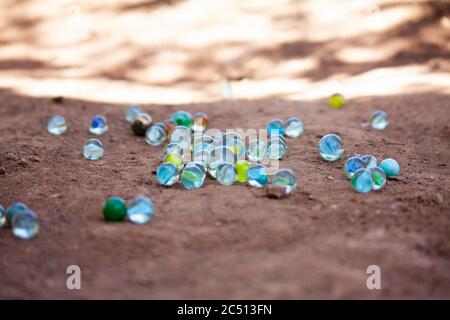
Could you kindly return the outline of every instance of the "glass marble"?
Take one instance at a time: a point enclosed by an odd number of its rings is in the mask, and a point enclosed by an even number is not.
[[[194,162],[190,162],[185,166],[180,175],[180,180],[184,188],[188,190],[193,189],[197,189],[201,187],[203,185],[205,177],[205,172],[198,164]]]
[[[25,203],[18,202],[17,203],[13,203],[6,211],[5,215],[8,222],[11,226],[12,219],[15,214],[19,212],[27,211],[28,209],[27,205],[23,204]]]
[[[322,158],[327,161],[336,161],[341,157],[344,152],[343,144],[342,140],[338,135],[332,134],[328,134],[321,138],[319,142],[319,152]]]
[[[195,162],[201,163],[203,166],[207,167],[207,166],[210,161],[211,155],[209,152],[202,150],[198,150],[200,151],[196,151],[193,155],[193,159],[191,159]]]
[[[105,117],[100,115],[97,115],[92,118],[91,123],[89,130],[90,133],[99,136],[105,134],[108,130],[107,122],[106,121]]]
[[[385,172],[380,168],[378,167],[373,167],[369,169],[372,175],[373,183],[373,190],[379,190],[383,188],[386,183],[386,176]]]
[[[191,129],[185,126],[176,126],[172,131],[170,135],[170,142],[174,142],[179,144],[182,148],[184,150],[190,150],[192,135]]]
[[[176,124],[170,119],[166,119],[162,122],[165,124],[167,133],[170,137],[170,135],[172,131],[176,126]]]
[[[157,123],[149,128],[146,132],[146,142],[151,145],[154,146],[158,146],[162,144],[167,138],[167,135],[166,130],[164,124],[160,123]]]
[[[206,114],[202,112],[198,112],[193,115],[192,120],[193,124],[192,125],[192,130],[195,132],[204,132],[207,130],[208,126],[208,118]]]
[[[145,113],[139,113],[133,121],[131,125],[131,128],[134,134],[138,136],[145,136],[146,132],[148,129],[152,124],[152,118],[149,114]]]
[[[302,121],[299,118],[295,117],[291,117],[286,121],[285,126],[285,135],[291,138],[296,138],[302,135],[304,130],[304,125]]]
[[[147,197],[141,195],[134,198],[130,204],[127,209],[127,217],[130,222],[137,224],[144,224],[148,222],[152,218],[154,213],[154,209],[152,201]]]
[[[266,167],[260,164],[251,164],[251,165],[247,172],[247,176],[248,182],[250,186],[260,188],[265,186],[268,184],[269,180]]]
[[[125,218],[127,214],[127,209],[125,201],[120,197],[118,196],[114,196],[107,199],[104,204],[102,213],[105,221],[123,221]]]
[[[236,181],[237,177],[237,173],[235,168],[233,164],[229,163],[223,163],[218,166],[216,179],[220,184],[228,186],[233,184]]]
[[[243,183],[243,182],[247,182],[247,173],[250,167],[250,163],[248,161],[244,160],[240,160],[236,162],[235,167],[237,174],[237,181]]]
[[[383,111],[375,111],[372,115],[370,124],[373,129],[378,130],[382,130],[386,129],[389,123],[387,113]]]
[[[6,222],[6,213],[4,208],[1,204],[0,206],[0,229]]]
[[[274,119],[270,121],[267,127],[267,132],[269,136],[276,134],[285,135],[285,125],[283,121],[279,119]]]
[[[328,102],[331,108],[337,109],[341,108],[345,103],[345,100],[343,96],[344,95],[338,94],[340,93],[336,93],[329,97],[329,99]]]
[[[178,126],[184,126],[190,128],[192,127],[193,121],[192,117],[190,113],[185,111],[177,111],[171,115],[171,120]]]
[[[183,153],[183,149],[182,148],[178,143],[170,143],[166,145],[163,151],[163,156],[165,157],[166,155],[174,153],[182,155],[181,154]]]
[[[287,147],[286,143],[279,139],[272,139],[268,141],[267,148],[267,155],[270,159],[274,160],[278,160],[283,158],[285,155],[287,151]]]
[[[64,117],[59,115],[54,115],[56,116],[53,116],[49,119],[47,129],[50,134],[57,136],[64,134],[67,130],[67,126],[66,121]]]
[[[132,105],[127,108],[127,109],[125,118],[127,122],[131,124],[139,114],[143,112],[143,110],[141,106],[137,105]]]
[[[343,168],[345,176],[349,179],[351,179],[354,173],[358,170],[362,168],[366,168],[364,161],[361,158],[357,157],[351,157],[346,160],[346,161]]]
[[[219,146],[221,147],[216,147],[211,154],[210,162],[208,164],[208,171],[213,178],[216,178],[216,174],[217,172],[218,166],[222,164],[227,163],[234,165],[236,157],[235,153],[231,148],[223,146]]]
[[[353,175],[351,179],[352,186],[355,191],[358,192],[362,193],[366,193],[372,190],[373,188],[373,180],[371,171],[367,169],[363,168],[362,169],[358,169]]]
[[[167,162],[172,163],[176,166],[178,170],[180,170],[182,169],[184,165],[184,161],[182,156],[180,154],[174,153],[173,153],[166,155],[164,158],[164,162]]]
[[[166,186],[171,186],[177,182],[179,178],[179,176],[178,171],[179,173],[178,167],[174,164],[169,162],[165,162],[158,166],[156,176],[157,180],[161,185]]]
[[[102,158],[103,156],[104,151],[103,147],[102,142],[96,139],[90,139],[84,144],[83,149],[83,154],[86,159],[93,160],[98,160]]]
[[[11,226],[13,235],[20,239],[27,240],[32,238],[38,234],[39,228],[38,219],[36,214],[30,210],[26,210],[24,211],[19,211],[12,216]]]
[[[236,139],[232,139],[234,140],[227,140],[226,145],[226,146],[230,148],[235,152],[236,158],[236,159],[241,160],[245,158],[246,149],[245,144],[242,140]]]
[[[380,164],[379,166],[385,173],[387,177],[398,176],[400,171],[400,167],[399,163],[395,160],[390,158],[386,159],[384,159]]]
[[[365,155],[361,157],[361,159],[364,163],[366,168],[369,169],[377,166],[378,165],[378,161],[377,160],[374,156],[370,155]]]
[[[261,161],[264,157],[266,154],[267,144],[262,140],[257,139],[255,140],[250,141],[247,147],[247,155],[249,160],[255,162]]]
[[[279,186],[284,188],[285,192],[285,194],[289,194],[290,193],[296,188],[297,184],[297,180],[292,170],[284,168],[282,168],[277,171],[272,177],[272,184]]]

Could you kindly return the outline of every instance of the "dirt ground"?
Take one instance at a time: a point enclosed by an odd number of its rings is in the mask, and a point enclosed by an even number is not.
[[[345,30],[336,30],[342,37],[331,40],[312,29],[314,17],[307,14],[284,18],[283,22],[295,20],[308,27],[297,40],[270,50],[254,49],[250,62],[237,69],[233,63],[228,70],[211,56],[202,64],[202,52],[188,52],[199,64],[188,63],[197,73],[188,68],[179,82],[155,83],[151,77],[136,85],[137,74],[123,72],[133,67],[138,71],[142,65],[114,64],[110,67],[116,74],[93,75],[84,73],[85,62],[69,67],[56,67],[34,61],[28,56],[7,60],[5,50],[0,56],[0,201],[6,207],[17,201],[26,202],[40,217],[40,234],[29,242],[15,239],[8,228],[0,228],[0,299],[65,299],[214,299],[218,298],[247,299],[335,299],[450,298],[450,160],[449,28],[448,11],[444,1],[433,3],[394,3],[379,6],[380,11],[420,9],[421,15],[389,30],[345,38]],[[299,186],[289,198],[277,200],[267,198],[265,191],[241,184],[225,187],[208,177],[202,189],[187,191],[180,184],[166,189],[157,184],[154,173],[161,160],[163,146],[153,147],[146,144],[144,139],[133,135],[124,118],[128,98],[139,104],[159,122],[178,109],[208,113],[211,128],[264,128],[272,118],[301,117],[306,127],[301,138],[288,140],[288,153],[281,165],[295,171]],[[361,194],[355,193],[341,171],[345,158],[357,154],[372,154],[379,159],[393,157],[401,164],[400,178],[389,181],[383,191]],[[150,197],[155,204],[155,217],[149,224],[139,226],[128,223],[105,223],[101,214],[103,202],[108,196],[119,195],[128,200],[140,194]],[[251,96],[240,95],[246,88],[265,87],[270,72],[264,68],[269,58],[273,72],[284,72],[288,60],[318,58],[318,65],[300,73],[288,73],[278,84],[277,88],[297,86],[300,94],[252,91]],[[340,43],[344,47],[356,42],[374,52],[382,51],[382,44],[395,37],[402,43],[388,59],[347,63],[332,54]],[[109,121],[109,132],[101,138],[105,148],[104,158],[96,162],[83,159],[81,151],[83,143],[91,137],[87,129],[90,116],[103,113]],[[343,159],[330,164],[320,159],[316,148],[320,137],[328,133],[338,133],[346,145]],[[347,105],[334,111],[326,104],[330,81],[346,88]],[[56,112],[66,117],[70,128],[64,136],[54,137],[46,132],[47,119]],[[381,133],[361,126],[376,109],[389,113],[390,126]],[[230,79],[236,86],[234,99],[224,100],[217,96],[214,75],[208,78],[210,73]],[[66,267],[77,264],[82,270],[82,290],[67,290]],[[11,37],[23,37],[26,22],[12,26],[16,32],[0,38],[1,43],[12,52],[26,43],[26,38],[9,43]],[[381,290],[368,290],[366,269],[370,264],[381,267]],[[55,46],[49,49],[47,57],[37,43],[31,44],[40,59],[58,62]],[[184,2],[164,1],[155,10],[183,11]],[[52,86],[56,78],[69,85],[70,91]],[[65,95],[63,104],[51,103],[47,97]],[[123,12],[142,10],[135,0]],[[47,29],[36,21],[30,30],[39,32]],[[152,104],[152,95],[140,94],[141,86],[156,94]],[[181,100],[192,97],[181,105],[172,99],[178,94]],[[314,44],[301,40],[309,36],[318,38]],[[84,91],[83,81],[97,84]],[[304,2],[304,12],[315,2]],[[71,46],[62,46],[69,55]],[[211,29],[215,19],[209,18]],[[102,88],[108,92],[96,94]]]

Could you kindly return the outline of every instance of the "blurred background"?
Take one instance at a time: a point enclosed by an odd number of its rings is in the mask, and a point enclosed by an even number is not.
[[[450,1],[444,1],[300,0],[233,0],[221,1],[199,0],[1,0],[0,8],[0,88],[22,95],[42,97],[58,96],[113,103],[185,103],[233,98],[242,99],[273,97],[308,100],[325,97],[335,92],[341,92],[347,97],[399,94],[424,91],[450,92]]]

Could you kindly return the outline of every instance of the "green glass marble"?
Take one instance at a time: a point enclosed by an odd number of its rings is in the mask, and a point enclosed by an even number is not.
[[[373,189],[373,180],[371,171],[367,169],[363,168],[362,169],[358,169],[353,175],[351,179],[353,189],[357,192],[363,193],[367,193]]]
[[[193,121],[192,117],[190,113],[185,111],[177,111],[171,115],[171,119],[176,125],[180,126],[184,126],[190,128],[192,127]]]
[[[295,189],[297,185],[297,181],[295,175],[292,170],[284,168],[282,168],[277,171],[273,176],[271,180],[272,180],[272,184],[279,186],[284,188],[285,192],[285,194],[289,194]]]
[[[184,188],[188,190],[193,189],[197,189],[201,187],[203,185],[205,177],[205,171],[198,164],[194,162],[191,162],[186,165],[182,171],[180,176],[180,180]]]
[[[103,211],[103,216],[106,221],[123,221],[127,215],[127,209],[125,201],[121,198],[117,196],[115,196],[106,200],[104,204]]]
[[[383,188],[386,183],[386,176],[385,172],[380,168],[378,167],[374,167],[369,169],[372,175],[373,185],[373,190],[379,190]]]

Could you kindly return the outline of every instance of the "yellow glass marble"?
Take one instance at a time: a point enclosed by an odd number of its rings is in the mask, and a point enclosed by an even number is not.
[[[345,101],[344,97],[340,94],[338,93],[336,93],[331,96],[330,97],[328,101],[329,105],[333,108],[338,109],[342,107],[344,105]]]
[[[183,168],[184,164],[182,157],[178,154],[176,153],[170,153],[172,154],[167,154],[164,158],[164,162],[167,162],[172,163],[180,170]]]
[[[235,166],[237,173],[237,181],[243,183],[243,182],[247,182],[247,171],[248,171],[250,167],[250,163],[248,161],[244,160],[240,160],[236,162]]]

